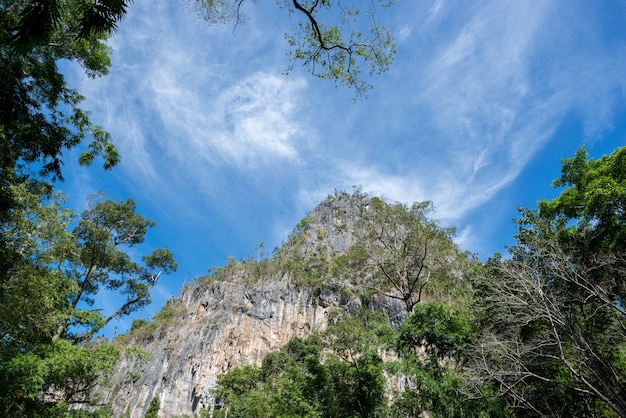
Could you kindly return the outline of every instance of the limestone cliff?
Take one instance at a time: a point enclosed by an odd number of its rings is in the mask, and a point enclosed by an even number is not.
[[[218,277],[202,279],[182,290],[180,298],[169,302],[152,324],[145,324],[119,339],[119,343],[129,347],[104,387],[99,388],[96,394],[100,401],[112,406],[116,417],[125,413],[132,417],[141,417],[152,398],[158,396],[161,404],[160,417],[182,415],[192,416],[202,408],[210,408],[213,402],[212,391],[216,386],[218,376],[236,365],[249,364],[259,365],[266,354],[279,349],[293,337],[307,337],[312,331],[325,327],[330,310],[337,308],[353,310],[365,303],[372,308],[386,311],[395,323],[400,323],[404,310],[397,300],[373,296],[364,302],[357,291],[350,291],[350,285],[337,278],[330,278],[315,286],[307,285],[295,279],[293,271],[280,271],[273,268],[251,268],[247,265],[236,263],[229,267],[229,272]],[[332,258],[347,251],[352,242],[360,210],[367,210],[369,199],[357,196],[340,195],[319,204],[294,231],[298,242],[296,246],[293,235],[282,251],[292,251],[282,257],[299,255],[302,264],[295,267],[305,270],[316,263],[329,263]],[[147,362],[138,347],[150,354]]]

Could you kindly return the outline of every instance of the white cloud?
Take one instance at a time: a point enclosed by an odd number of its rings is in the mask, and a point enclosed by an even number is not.
[[[213,97],[207,97],[205,92],[195,90],[193,84],[185,85],[177,84],[175,88],[152,92],[156,106],[156,113],[165,128],[161,138],[155,138],[179,164],[191,160],[198,164],[215,164],[226,165],[243,170],[249,170],[277,160],[298,161],[297,143],[302,131],[297,115],[299,95],[305,84],[302,79],[286,79],[260,72],[244,76],[244,79],[233,84],[227,84]]]
[[[588,131],[601,131],[610,125],[616,87],[624,85],[623,78],[616,73],[617,68],[624,68],[623,54],[618,58],[594,47],[578,52],[574,41],[565,45],[555,41],[555,30],[567,31],[566,36],[576,39],[579,29],[555,24],[559,19],[560,8],[552,3],[496,2],[483,3],[457,27],[448,27],[445,36],[434,47],[436,54],[414,59],[413,68],[425,68],[418,72],[414,86],[417,98],[411,102],[433,118],[421,121],[430,126],[429,131],[434,133],[428,140],[437,143],[441,153],[430,157],[434,172],[429,167],[429,180],[441,185],[450,196],[440,196],[444,207],[454,208],[453,213],[458,217],[489,200],[504,187],[512,182],[540,148],[546,143],[569,112],[581,110]],[[432,6],[443,23],[450,23],[441,16],[439,2]],[[446,169],[452,177],[436,178]],[[561,58],[568,56],[571,66]],[[450,180],[454,187],[444,186]],[[450,7],[445,13],[455,13]],[[406,173],[418,177],[419,173]]]
[[[430,2],[399,2],[388,11],[400,52],[389,73],[372,80],[375,86],[367,101],[350,103],[351,94],[325,81],[301,77],[298,67],[290,77],[280,75],[287,64],[282,33],[292,20],[272,3],[260,3],[246,10],[250,21],[233,32],[230,26],[207,29],[202,21],[176,4],[136,0],[112,43],[114,64],[110,75],[99,81],[80,79],[79,91],[86,95],[95,120],[113,133],[124,160],[117,173],[123,191],[159,209],[165,224],[191,220],[235,230],[242,237],[276,235],[278,242],[309,209],[335,189],[350,191],[355,184],[367,192],[403,202],[433,200],[438,218],[463,225],[457,241],[472,249],[470,243],[485,243],[489,228],[498,228],[481,209],[493,204],[550,142],[561,125],[574,115],[575,123],[581,123],[588,138],[599,138],[614,123],[616,105],[624,106],[626,45],[623,35],[605,37],[597,3],[581,1],[529,2],[493,0],[469,3],[434,0]],[[219,248],[225,245],[214,227],[196,228],[209,236],[199,238]],[[204,260],[203,248],[186,248],[195,260]],[[80,179],[98,189],[98,179]],[[250,250],[254,240],[241,245]],[[578,145],[583,138],[570,139]]]
[[[437,0],[433,1],[432,5],[429,11],[427,20],[430,21],[436,20],[442,11],[444,7],[445,0]]]
[[[155,5],[148,2],[135,2],[118,35],[112,39],[114,66],[109,76],[99,80],[81,79],[81,89],[90,100],[87,105],[94,110],[94,115],[113,135],[123,157],[121,168],[134,183],[144,188],[158,188],[161,193],[174,183],[188,182],[190,177],[197,179],[220,177],[224,168],[250,172],[269,165],[286,164],[299,164],[300,157],[298,149],[304,142],[305,130],[299,110],[302,93],[307,87],[306,81],[298,76],[284,77],[273,63],[264,63],[256,69],[258,57],[242,60],[257,45],[273,35],[260,33],[253,26],[251,31],[238,30],[237,36],[225,28],[206,29],[203,22],[188,11],[181,10],[180,6]]]
[[[232,162],[244,170],[279,159],[284,159],[294,161],[298,161],[297,142],[302,135],[303,128],[299,125],[298,108],[298,99],[306,84],[303,79],[287,79],[263,73],[255,73],[233,87],[224,91],[216,100],[217,111],[212,117],[217,133],[218,139],[213,141],[215,147],[225,160]]]
[[[355,129],[338,128],[355,152],[333,154],[328,163],[328,171],[313,185],[313,190],[325,190],[359,184],[367,191],[405,202],[428,199],[437,203],[439,216],[452,219],[460,219],[487,202],[516,180],[527,165],[546,145],[560,126],[572,112],[578,113],[584,121],[587,133],[602,132],[611,126],[615,101],[622,98],[624,87],[624,53],[612,53],[589,39],[584,50],[578,50],[579,38],[587,36],[575,24],[562,18],[562,4],[491,1],[468,7],[448,7],[442,2],[437,1],[430,4],[430,23],[422,27],[402,26],[400,32],[417,40],[424,39],[434,41],[430,49],[420,49],[426,44],[418,43],[414,51],[407,42],[401,46],[402,66],[392,69],[394,84],[383,84],[385,91],[370,98],[375,104],[359,104],[355,114],[349,113],[351,120],[364,125],[357,131],[367,136],[358,140],[349,137]],[[404,16],[410,7],[398,12]],[[576,143],[583,138],[571,138]]]

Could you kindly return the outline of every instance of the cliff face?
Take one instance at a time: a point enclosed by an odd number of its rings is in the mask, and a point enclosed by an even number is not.
[[[340,308],[351,311],[360,307],[362,303],[356,292],[346,291],[346,284],[339,285],[330,281],[321,286],[309,287],[295,284],[288,272],[264,272],[252,282],[243,268],[223,280],[216,280],[186,287],[178,300],[169,303],[166,307],[167,317],[156,327],[149,328],[149,333],[140,329],[120,339],[128,349],[110,377],[106,387],[99,388],[96,394],[99,401],[111,405],[116,416],[127,413],[132,417],[141,417],[153,397],[159,397],[161,407],[159,416],[193,415],[203,408],[209,408],[213,405],[212,390],[216,387],[217,377],[234,366],[248,364],[259,365],[266,354],[278,350],[294,337],[305,337],[327,325],[327,319],[331,309]],[[296,251],[304,257],[334,256],[344,253],[352,243],[359,210],[367,209],[368,201],[364,198],[344,196],[322,202],[304,221],[297,233],[301,234],[302,240]],[[403,315],[403,307],[397,300],[380,297],[368,298],[370,308],[386,311],[394,322],[400,322]],[[136,351],[137,346],[151,355],[147,361]]]

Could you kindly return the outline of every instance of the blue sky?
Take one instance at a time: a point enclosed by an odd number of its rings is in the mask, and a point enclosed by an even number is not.
[[[246,5],[247,22],[235,28],[230,24],[209,27],[183,2],[134,1],[111,42],[113,62],[109,76],[93,80],[84,76],[78,68],[66,67],[69,82],[87,97],[85,104],[94,121],[111,132],[122,155],[122,163],[111,172],[75,166],[75,155],[67,155],[64,188],[74,209],[82,209],[87,195],[102,190],[112,199],[134,198],[140,213],[157,222],[146,244],[153,247],[167,246],[176,253],[180,271],[161,280],[153,295],[154,304],[138,316],[149,317],[170,297],[178,295],[180,287],[232,256],[239,259],[253,253],[261,240],[269,251],[280,244],[299,220],[331,192],[360,186],[365,193],[407,203],[432,199],[442,224],[457,226],[459,245],[485,259],[512,241],[517,206],[534,207],[537,201],[557,195],[550,185],[560,172],[560,162],[584,143],[594,158],[626,144],[626,1],[549,1],[404,1],[377,15],[397,40],[398,54],[389,72],[370,81],[375,85],[366,100],[353,101],[354,92],[315,78],[299,68],[286,76],[288,46],[283,35],[295,21],[273,2]],[[116,324],[119,333],[131,324],[128,319]],[[104,298],[105,309],[113,309],[114,299]]]

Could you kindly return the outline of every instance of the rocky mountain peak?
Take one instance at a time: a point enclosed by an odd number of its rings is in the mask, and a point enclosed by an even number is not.
[[[97,394],[101,402],[112,406],[115,416],[141,417],[154,397],[159,397],[161,408],[160,416],[192,415],[203,409],[212,409],[218,376],[236,366],[250,364],[258,366],[267,354],[278,350],[295,337],[306,337],[316,330],[326,328],[332,309],[356,310],[363,304],[358,292],[346,291],[346,284],[332,279],[309,276],[310,269],[320,267],[320,271],[329,271],[327,265],[337,256],[346,253],[354,241],[362,211],[368,209],[370,199],[362,194],[335,193],[320,203],[295,228],[288,241],[278,253],[279,260],[250,261],[234,262],[184,288],[179,298],[171,301],[156,315],[154,321],[138,324],[127,334],[118,338],[117,343],[125,347],[126,354],[117,365],[106,386],[98,387]],[[374,296],[366,301],[372,309],[386,311],[391,318],[402,318],[403,308],[398,300]]]

